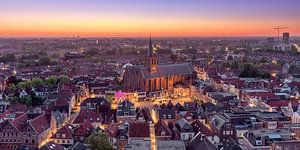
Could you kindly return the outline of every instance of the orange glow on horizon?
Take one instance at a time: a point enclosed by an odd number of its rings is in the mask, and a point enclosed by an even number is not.
[[[184,19],[176,19],[172,18],[168,19],[156,18],[136,18],[132,17],[127,18],[113,17],[80,17],[60,16],[59,18],[54,15],[44,16],[45,17],[37,16],[31,16],[4,18],[0,26],[0,36],[148,36],[150,33],[154,36],[275,36],[277,32],[273,30],[273,21],[265,21],[262,23],[254,23],[260,21],[253,21],[237,19],[228,20],[204,18],[198,20]],[[300,35],[299,22],[290,22],[290,27],[287,31],[291,33],[291,35]]]

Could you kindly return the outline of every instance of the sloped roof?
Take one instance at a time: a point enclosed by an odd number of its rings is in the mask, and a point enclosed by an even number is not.
[[[34,127],[34,130],[40,134],[41,133],[50,128],[51,116],[51,114],[43,114],[39,116],[30,121],[30,123],[32,127],[33,129]]]
[[[149,124],[147,123],[138,122],[134,123],[130,123],[129,130],[129,137],[150,137],[150,133]]]
[[[163,131],[165,134],[164,136],[172,136],[172,133],[170,129],[166,123],[161,120],[160,120],[154,125],[155,129],[155,134],[156,136],[160,136]]]
[[[217,148],[208,140],[204,137],[200,137],[202,136],[201,133],[198,133],[190,142],[187,147],[187,150],[217,150]]]
[[[58,130],[51,138],[57,139],[55,138],[57,138],[56,135],[58,134],[62,135],[63,134],[66,136],[63,138],[64,137],[59,137],[59,139],[69,139],[73,139],[73,137],[72,133],[75,128],[76,127],[72,127],[74,126],[67,124],[69,125],[66,125]]]
[[[162,65],[158,65],[157,72],[153,73],[150,73],[150,70],[146,67],[142,68],[141,70],[144,77],[145,78],[150,78],[165,77],[175,75],[181,74],[184,75],[189,74],[193,74],[194,69],[191,63],[184,63],[180,64],[174,64]]]

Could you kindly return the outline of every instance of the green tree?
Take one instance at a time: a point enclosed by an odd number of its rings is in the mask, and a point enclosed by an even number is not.
[[[14,93],[16,89],[17,88],[15,84],[11,84],[9,87],[9,90],[13,91]]]
[[[36,87],[43,86],[45,84],[44,81],[39,78],[35,78],[33,79],[30,81],[29,81],[32,87]]]
[[[30,87],[31,87],[31,83],[27,81],[23,82],[19,82],[17,85],[17,87],[24,89]]]
[[[58,73],[62,71],[63,70],[60,66],[56,66],[54,69],[54,72]]]
[[[113,96],[107,96],[106,98],[109,103],[112,104],[113,100]]]
[[[233,69],[238,69],[239,67],[239,63],[236,61],[235,61],[231,63],[230,67]]]
[[[42,66],[51,65],[51,59],[47,56],[41,56],[39,59],[38,64]]]
[[[265,71],[261,71],[260,73],[259,71],[258,77],[263,79],[267,79],[271,78],[271,74],[269,72]]]
[[[66,76],[60,76],[59,79],[59,83],[62,84],[66,84],[70,83],[70,79]]]
[[[258,71],[255,65],[248,63],[246,63],[242,65],[241,68],[240,77],[257,77],[258,75]]]
[[[89,143],[90,148],[93,150],[111,150],[113,149],[109,142],[109,138],[107,133],[96,133],[89,136],[86,142],[88,145]]]
[[[55,76],[50,76],[49,78],[45,80],[45,84],[48,86],[53,87],[57,85],[58,78]]]

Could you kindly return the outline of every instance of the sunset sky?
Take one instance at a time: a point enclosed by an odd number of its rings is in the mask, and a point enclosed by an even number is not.
[[[278,26],[285,26],[289,28],[282,31],[288,31],[293,35],[300,35],[300,0],[0,0],[0,36],[102,36],[146,36],[150,35],[157,36],[266,36],[277,35],[273,27]]]

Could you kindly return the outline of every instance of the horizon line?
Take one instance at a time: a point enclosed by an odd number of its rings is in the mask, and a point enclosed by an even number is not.
[[[51,36],[43,35],[17,35],[1,36],[0,34],[0,38],[141,38],[150,37],[148,36],[133,36],[127,35],[121,36],[123,35],[115,36],[96,36],[78,35],[71,36],[61,35],[55,35]],[[206,35],[200,36],[202,35],[197,36],[189,35],[179,35],[173,36],[161,35],[157,35],[155,36],[151,35],[151,37],[156,38],[225,38],[265,38],[263,37],[270,38],[276,38],[279,36],[275,35]],[[300,37],[300,33],[298,36],[298,34],[296,35],[290,35],[290,37]],[[281,35],[280,37],[282,37]]]

